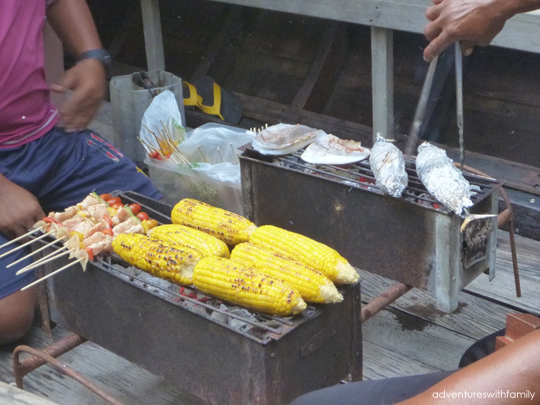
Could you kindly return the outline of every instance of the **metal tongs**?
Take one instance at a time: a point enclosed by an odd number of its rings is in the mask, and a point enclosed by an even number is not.
[[[405,149],[405,154],[410,155],[416,143],[420,129],[424,121],[429,98],[438,61],[438,55],[430,63],[429,67],[420,97]],[[464,157],[464,144],[463,135],[464,131],[463,108],[463,82],[462,59],[462,53],[460,43],[456,41],[455,46],[456,91],[457,124],[459,132],[460,154],[460,168],[463,169]]]
[[[462,58],[462,53],[460,43],[456,41],[455,46],[455,60],[456,82],[456,97],[457,119],[457,124],[459,132],[460,158],[460,169],[463,170],[464,158],[464,130],[463,107],[463,81]]]

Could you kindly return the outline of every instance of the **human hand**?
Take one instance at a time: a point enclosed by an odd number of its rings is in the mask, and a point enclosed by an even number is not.
[[[503,28],[506,20],[512,16],[506,12],[500,0],[433,0],[434,4],[426,10],[426,17],[431,21],[426,25],[424,33],[430,43],[424,50],[424,59],[429,62],[451,44],[460,41],[464,55],[471,55],[474,45],[487,46]]]
[[[55,92],[65,94],[69,91],[72,91],[68,98],[60,105],[59,112],[61,117],[59,125],[69,132],[85,129],[88,124],[96,113],[103,99],[105,92],[105,85],[106,72],[104,67],[100,61],[96,59],[85,59],[66,71],[64,75],[57,84],[51,85],[51,90]]]
[[[6,237],[12,239],[26,233],[38,221],[42,219],[45,215],[39,203],[34,195],[0,175],[0,232]]]

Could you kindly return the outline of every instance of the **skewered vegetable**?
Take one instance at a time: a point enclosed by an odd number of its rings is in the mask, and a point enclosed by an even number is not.
[[[295,233],[273,226],[266,225],[258,228],[250,237],[250,242],[263,247],[277,252],[285,256],[290,257],[324,274],[335,283],[348,284],[357,282],[359,278],[358,272],[335,250],[323,244],[302,235]]]
[[[112,245],[114,251],[123,259],[130,264],[148,272],[157,277],[162,278],[181,285],[190,285],[192,282],[193,269],[195,265],[201,258],[200,254],[190,249],[178,249],[162,241],[139,234],[119,234],[114,239]]]
[[[197,251],[204,257],[213,256],[218,256],[226,258],[229,258],[230,254],[229,249],[224,242],[208,234],[187,226],[174,224],[175,225],[162,225],[152,229],[148,232],[148,236],[167,242],[187,247]]]
[[[207,257],[198,262],[193,273],[193,283],[200,290],[224,300],[256,310],[267,313],[283,316],[293,315],[302,312],[307,306],[297,290],[293,289],[277,279],[260,273],[250,268],[245,267],[233,261],[217,257]]]
[[[290,258],[251,243],[243,243],[236,246],[233,250],[231,256],[231,260],[246,266],[255,268],[258,271],[281,280],[288,285],[298,290],[305,302],[328,303],[342,302],[343,297],[337,290],[335,286],[324,274]]]
[[[211,206],[205,203],[191,199],[183,199],[174,207],[171,215],[173,223],[188,226],[212,235],[230,245],[235,245],[249,240],[249,236],[256,228],[255,224],[241,216],[225,210]]]

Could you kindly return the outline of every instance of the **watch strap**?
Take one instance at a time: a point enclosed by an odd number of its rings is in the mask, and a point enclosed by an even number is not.
[[[110,55],[107,50],[103,49],[93,49],[84,52],[77,57],[77,64],[83,60],[88,59],[98,59],[102,63],[106,70],[107,75],[111,76],[112,59]]]

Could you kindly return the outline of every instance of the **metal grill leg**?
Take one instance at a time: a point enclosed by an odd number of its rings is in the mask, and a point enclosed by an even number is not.
[[[22,345],[15,348],[13,355],[13,370],[17,387],[23,390],[23,379],[25,375],[47,363],[53,366],[63,374],[68,376],[74,379],[111,404],[116,405],[125,405],[125,404],[95,384],[90,380],[69,366],[60,361],[55,358],[63,354],[85,342],[86,340],[78,335],[73,334],[57,341],[43,350],[39,350],[28,346]],[[33,355],[21,361],[20,362],[19,356],[23,352]]]

